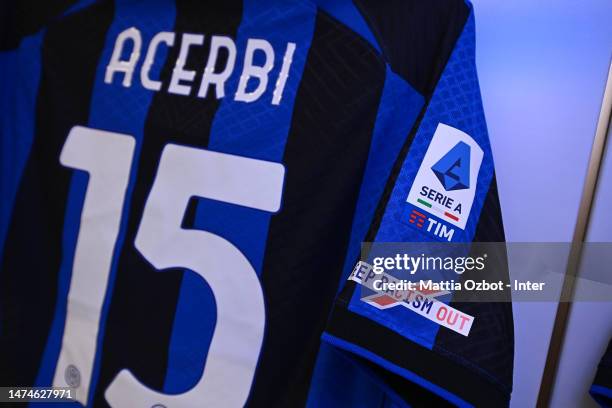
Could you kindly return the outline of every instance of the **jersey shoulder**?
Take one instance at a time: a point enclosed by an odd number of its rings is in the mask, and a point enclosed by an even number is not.
[[[433,1],[411,0],[353,0],[356,6],[369,26],[380,45],[382,53],[393,71],[401,76],[423,95],[430,95],[463,29],[471,10],[471,6],[463,0],[437,0]]]

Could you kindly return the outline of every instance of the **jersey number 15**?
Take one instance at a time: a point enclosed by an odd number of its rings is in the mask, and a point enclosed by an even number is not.
[[[120,371],[105,391],[105,399],[112,407],[191,406],[243,406],[248,397],[263,339],[265,312],[262,290],[254,268],[239,249],[223,237],[206,231],[182,229],[181,224],[190,198],[196,196],[271,212],[279,211],[285,170],[282,164],[167,143],[163,150],[153,185],[147,199],[135,240],[135,247],[156,269],[183,268],[204,278],[214,293],[217,312],[216,324],[202,376],[194,387],[181,394],[165,394],[144,386],[126,367]],[[60,156],[61,165],[86,172],[89,176],[73,263],[62,344],[53,381],[53,386],[77,386],[77,400],[86,406],[91,381],[102,308],[106,294],[127,191],[136,143],[133,136],[78,126],[71,129]]]

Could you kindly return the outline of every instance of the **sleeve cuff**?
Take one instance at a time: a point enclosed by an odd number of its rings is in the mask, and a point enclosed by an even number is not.
[[[450,403],[460,407],[479,406],[509,406],[510,395],[484,376],[442,354],[438,351],[429,349],[419,345],[375,322],[351,311],[340,300],[336,304],[321,340],[349,352],[374,364],[389,372],[425,389]]]

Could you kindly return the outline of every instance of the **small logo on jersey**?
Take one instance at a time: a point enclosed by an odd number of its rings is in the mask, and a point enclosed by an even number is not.
[[[436,129],[408,195],[406,201],[414,206],[416,210],[427,217],[420,228],[440,239],[451,241],[454,234],[454,227],[464,230],[469,216],[476,192],[476,182],[484,154],[482,148],[467,134],[453,127],[440,123]],[[413,208],[409,217],[415,212]]]
[[[415,290],[406,289],[392,290],[387,290],[377,287],[383,282],[400,282],[396,278],[386,273],[376,274],[371,265],[363,261],[359,261],[348,279],[353,281],[368,289],[366,293],[362,293],[361,300],[369,305],[381,310],[402,306],[437,324],[445,327],[467,337],[470,332],[474,317],[458,310],[436,298],[451,292],[444,290],[428,289],[424,287],[429,281],[421,281]]]
[[[431,168],[434,173],[437,177],[445,190],[449,191],[465,189],[469,188],[470,178],[469,170],[470,158],[470,147],[465,142],[460,141],[445,155],[435,164]]]
[[[424,223],[426,219],[426,216],[420,212],[416,210],[412,210],[411,215],[410,213],[409,221],[411,224],[415,224],[418,228],[422,228]]]
[[[71,387],[75,388],[79,387],[79,386],[81,382],[81,377],[80,372],[77,367],[71,364],[66,367],[65,372],[65,378],[66,384],[70,386]]]

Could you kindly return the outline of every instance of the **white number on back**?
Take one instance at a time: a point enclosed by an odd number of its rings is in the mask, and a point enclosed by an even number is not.
[[[189,199],[194,196],[207,198],[275,213],[280,207],[284,174],[284,168],[281,164],[170,144],[164,148],[154,183],[147,201],[135,241],[136,248],[158,270],[177,267],[189,269],[206,280],[214,293],[217,310],[216,327],[207,356],[204,373],[196,385],[185,393],[173,395],[160,393],[141,384],[127,368],[120,371],[105,392],[106,399],[113,407],[152,406],[159,403],[165,406],[242,406],[246,402],[252,381],[263,338],[265,315],[263,296],[256,272],[242,252],[226,239],[206,231],[181,229],[181,224]],[[70,386],[70,370],[76,367],[81,375],[77,396],[81,404],[86,404],[94,358],[101,310],[108,282],[113,251],[119,230],[121,211],[125,197],[135,141],[131,136],[75,126],[70,132],[60,158],[62,165],[89,172],[90,177],[83,209],[72,274],[62,348],[56,369],[54,386]]]

